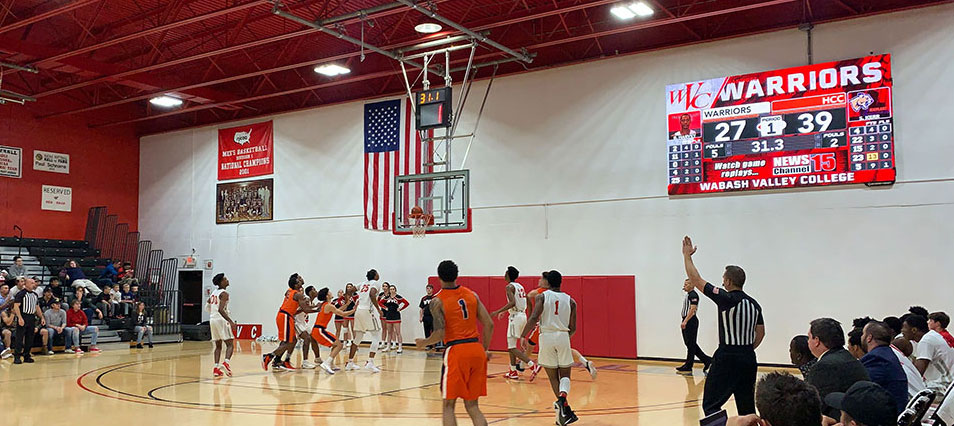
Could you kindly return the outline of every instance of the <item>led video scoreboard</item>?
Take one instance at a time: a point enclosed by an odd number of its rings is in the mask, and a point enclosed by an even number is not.
[[[666,87],[668,167],[668,193],[672,195],[848,184],[889,184],[895,182],[894,133],[891,95],[892,81],[889,54],[671,85]]]

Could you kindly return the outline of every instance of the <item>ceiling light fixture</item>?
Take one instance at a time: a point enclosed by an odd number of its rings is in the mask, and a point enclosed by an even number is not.
[[[443,28],[440,24],[433,22],[421,22],[414,27],[415,31],[420,33],[429,34],[438,32]]]
[[[611,13],[620,19],[625,20],[631,19],[637,16],[644,17],[652,16],[654,14],[654,10],[644,2],[640,1],[621,5],[617,5],[611,8]]]
[[[167,108],[178,107],[184,102],[180,99],[169,96],[163,95],[151,98],[149,102],[156,106]]]
[[[351,70],[345,67],[335,64],[325,64],[320,66],[319,66],[314,69],[315,72],[326,76],[333,77],[339,75],[348,74]]]

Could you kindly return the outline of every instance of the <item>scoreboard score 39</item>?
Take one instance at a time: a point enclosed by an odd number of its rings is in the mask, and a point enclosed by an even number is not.
[[[893,183],[895,179],[893,116],[891,97],[892,82],[890,54],[671,85],[666,88],[667,103],[668,193],[672,195],[862,183]]]

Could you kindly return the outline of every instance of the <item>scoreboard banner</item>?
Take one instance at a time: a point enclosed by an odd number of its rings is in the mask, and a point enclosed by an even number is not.
[[[670,195],[867,183],[893,183],[895,179],[894,143],[890,54],[671,85],[666,86],[668,166],[668,191]]]

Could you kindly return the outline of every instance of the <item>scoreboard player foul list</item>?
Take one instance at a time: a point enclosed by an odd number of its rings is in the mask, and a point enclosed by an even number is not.
[[[668,122],[668,191],[669,195],[861,183],[892,183],[895,179],[894,147],[891,90],[890,54],[671,85],[666,88]]]

